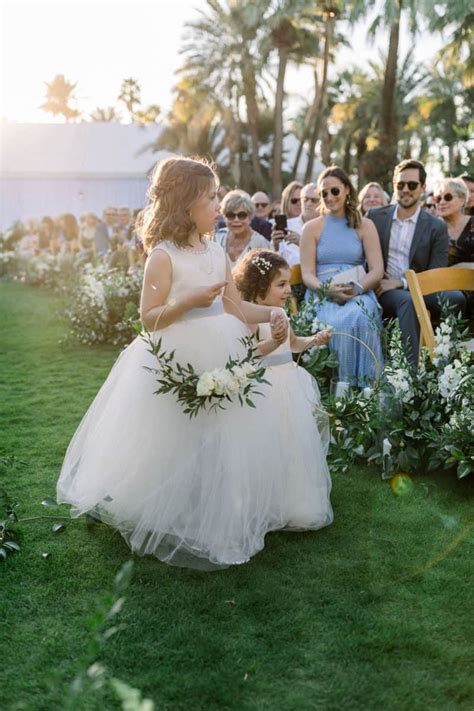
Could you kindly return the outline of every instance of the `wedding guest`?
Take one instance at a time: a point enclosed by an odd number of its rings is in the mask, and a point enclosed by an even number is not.
[[[99,221],[98,217],[93,213],[86,213],[84,216],[83,225],[81,228],[79,238],[79,248],[82,255],[88,259],[93,259],[96,255],[96,245],[95,238],[96,228]]]
[[[299,217],[301,210],[301,203],[300,199],[301,195],[302,183],[295,181],[291,181],[285,188],[282,193],[281,200],[281,213],[286,215],[288,218]]]
[[[254,248],[268,248],[268,241],[260,234],[252,229],[251,223],[254,212],[254,205],[249,194],[241,190],[233,190],[226,194],[221,204],[221,210],[225,219],[226,227],[217,231],[214,236],[214,241],[221,245],[226,253],[232,265],[236,264],[243,256],[247,252]]]
[[[40,223],[34,228],[37,234],[38,240],[38,249],[41,251],[50,251],[53,232],[54,230],[54,224],[53,220],[49,217],[43,217]]]
[[[102,256],[106,254],[109,248],[109,241],[114,234],[117,220],[117,209],[109,207],[103,211],[103,220],[96,225],[95,237],[96,253],[98,256]]]
[[[459,178],[441,180],[435,191],[433,199],[437,207],[437,215],[446,223],[449,237],[448,254],[448,262],[450,266],[462,262],[474,262],[474,216],[464,214],[464,209],[469,199],[469,193],[464,182]]]
[[[110,250],[107,255],[106,260],[107,267],[110,269],[118,269],[124,272],[127,272],[130,266],[130,261],[128,251],[128,244],[123,238],[118,235],[114,235],[110,241]]]
[[[321,216],[309,221],[304,228],[300,243],[302,278],[307,287],[306,300],[314,298],[315,318],[332,326],[336,332],[328,347],[336,352],[339,362],[339,380],[358,386],[362,386],[375,379],[380,373],[383,361],[380,334],[382,325],[379,306],[374,291],[383,276],[383,260],[377,233],[372,222],[361,216],[357,208],[357,194],[347,174],[340,167],[332,166],[323,171],[318,179],[318,190],[321,197]],[[351,277],[350,272],[361,272],[357,279]],[[342,279],[344,283],[334,283]],[[367,263],[368,271],[364,268]]]
[[[300,194],[301,212],[299,216],[288,219],[286,230],[280,230],[274,225],[272,231],[272,244],[274,249],[279,252],[284,259],[292,266],[300,263],[300,258],[299,243],[304,224],[313,219],[319,215],[319,209],[320,199],[317,192],[317,187],[315,183],[310,183],[302,187]]]
[[[304,225],[309,221],[319,216],[320,198],[317,191],[317,185],[314,183],[307,183],[301,190],[300,196],[301,210],[300,214],[296,217],[288,219],[288,230],[301,235]]]
[[[258,191],[252,195],[251,199],[254,205],[255,209],[255,215],[261,219],[268,220],[270,214],[272,210],[272,205],[271,201],[269,197],[266,193],[262,191]]]
[[[380,207],[388,205],[389,201],[387,196],[380,184],[376,182],[370,182],[361,189],[358,196],[358,207],[362,215],[365,215],[370,208]]]
[[[433,199],[433,192],[431,191],[426,194],[426,195],[423,202],[422,203],[422,209],[425,210],[431,214],[436,216],[437,205],[436,204]]]
[[[259,191],[254,194],[251,199],[254,205],[255,213],[251,223],[252,228],[264,236],[267,240],[271,241],[272,224],[269,220],[269,215],[272,210],[272,205],[269,197],[266,193]]]
[[[38,254],[39,250],[43,247],[40,246],[40,232],[36,220],[32,219],[25,220],[24,233],[18,243],[18,247],[19,251],[23,256],[28,257]]]
[[[413,269],[416,273],[448,265],[448,234],[445,222],[421,209],[421,199],[426,187],[426,172],[423,164],[417,160],[406,159],[395,167],[393,180],[397,204],[369,210],[367,216],[376,226],[380,241],[384,262],[384,275],[376,292],[383,311],[383,316],[389,318],[398,318],[407,356],[414,367],[417,362],[419,347],[419,324],[404,274],[407,269]],[[442,294],[457,311],[464,308],[465,300],[461,292],[451,291]],[[431,313],[439,314],[438,294],[425,297],[426,304]]]
[[[469,197],[465,206],[464,211],[466,215],[474,215],[474,176],[465,173],[460,176],[468,189]]]
[[[62,233],[64,240],[63,244],[66,251],[73,252],[77,252],[79,249],[79,225],[75,216],[71,213],[67,213],[62,216]]]

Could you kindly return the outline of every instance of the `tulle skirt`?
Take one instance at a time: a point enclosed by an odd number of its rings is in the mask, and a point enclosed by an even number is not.
[[[243,563],[264,547],[265,533],[281,528],[316,529],[329,524],[333,518],[329,500],[330,482],[326,464],[324,445],[312,414],[316,391],[291,384],[271,367],[267,370],[272,385],[258,388],[265,394],[254,398],[256,409],[232,401],[224,411],[202,412],[192,419],[183,413],[173,394],[153,394],[156,387],[155,376],[144,368],[157,365],[146,344],[139,336],[122,352],[81,423],[68,448],[57,487],[58,502],[71,504],[73,517],[90,511],[118,529],[132,550],[140,555],[151,554],[170,564],[208,570]],[[238,340],[249,333],[236,317],[224,314],[175,323],[158,333],[166,350],[176,349],[176,359],[182,363],[192,363],[197,372],[223,366],[229,356],[242,356],[245,348]],[[298,375],[296,369],[290,375],[298,381],[308,374]]]

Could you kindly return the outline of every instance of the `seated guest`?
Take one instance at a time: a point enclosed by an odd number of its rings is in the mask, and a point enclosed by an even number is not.
[[[312,294],[315,299],[315,317],[333,327],[336,331],[347,335],[333,335],[328,347],[337,353],[339,364],[339,379],[354,385],[363,386],[380,375],[383,360],[380,333],[382,326],[380,308],[373,290],[378,286],[383,275],[383,260],[378,235],[371,221],[361,216],[357,208],[357,194],[346,173],[340,168],[333,166],[324,170],[318,179],[318,190],[321,197],[321,216],[306,223],[300,241],[302,278],[307,288],[306,297],[308,301]],[[362,272],[357,279],[341,276],[349,270]],[[340,273],[343,283],[332,282]],[[324,286],[326,293],[319,296],[317,292]],[[368,349],[374,353],[377,363]]]
[[[225,219],[226,227],[216,231],[213,239],[223,247],[230,261],[231,265],[235,265],[243,255],[254,248],[268,248],[268,240],[250,227],[254,211],[254,205],[249,194],[241,190],[232,190],[226,194],[221,203],[221,210]]]
[[[96,244],[95,239],[96,227],[99,221],[98,217],[93,213],[86,213],[84,216],[83,223],[80,230],[79,241],[79,248],[82,256],[86,259],[93,259],[96,255]]]
[[[112,238],[114,236],[117,223],[118,216],[116,208],[108,207],[103,211],[103,220],[98,222],[96,226],[95,237],[96,253],[98,256],[102,256],[106,254],[109,248],[109,242]]]
[[[317,186],[313,183],[309,183],[301,189],[300,195],[301,211],[299,216],[288,219],[286,232],[282,230],[278,229],[274,226],[272,232],[272,243],[275,250],[279,252],[284,259],[292,266],[300,263],[299,243],[304,224],[319,216],[319,209],[320,199],[317,192]]]
[[[445,179],[440,182],[435,190],[433,199],[437,207],[437,215],[446,223],[449,237],[448,256],[448,262],[449,266],[462,262],[474,262],[474,216],[464,214],[464,209],[469,197],[468,191],[463,181],[459,178]]]
[[[433,215],[436,215],[436,211],[437,207],[436,204],[433,199],[433,192],[431,191],[426,194],[424,199],[422,203],[422,209],[427,211],[428,212]]]
[[[317,185],[314,183],[308,183],[302,187],[300,195],[301,210],[299,216],[288,219],[288,228],[290,232],[295,232],[299,235],[301,235],[305,223],[319,216],[319,212],[320,198],[317,192]]]
[[[74,215],[70,213],[66,213],[62,217],[61,225],[62,229],[62,235],[64,240],[63,245],[63,250],[74,253],[79,250],[79,234],[80,234],[78,221]]]
[[[301,212],[301,204],[300,200],[303,184],[297,181],[293,181],[285,187],[282,193],[281,200],[281,213],[286,215],[288,219],[299,216]]]
[[[39,233],[39,250],[54,251],[54,241],[55,233],[57,232],[55,224],[52,218],[48,216],[44,216],[40,222]]]
[[[358,196],[358,207],[362,215],[365,215],[369,209],[378,207],[387,206],[389,203],[388,197],[379,183],[375,182],[370,182],[361,189]]]
[[[110,241],[110,250],[106,257],[106,264],[109,269],[117,269],[126,273],[131,265],[130,262],[128,252],[128,245],[126,241],[119,236],[113,236]]]
[[[464,209],[464,213],[471,216],[474,215],[474,176],[465,173],[459,176],[463,181],[468,191],[469,195],[467,202]]]
[[[409,159],[403,161],[395,167],[393,182],[397,204],[369,210],[367,216],[376,226],[380,240],[384,262],[384,276],[376,292],[383,310],[383,315],[388,318],[397,317],[408,358],[414,366],[417,362],[419,347],[419,324],[404,275],[405,271],[410,268],[417,272],[448,266],[448,235],[445,222],[421,209],[420,200],[425,190],[426,172],[422,162]],[[463,294],[457,291],[443,292],[443,295],[457,311],[464,308],[465,300]],[[430,313],[439,314],[439,303],[437,293],[424,298]]]
[[[269,215],[272,209],[272,205],[270,199],[266,193],[262,192],[257,192],[251,198],[254,205],[255,213],[251,223],[252,228],[264,236],[267,240],[271,240],[271,235],[272,225],[268,218]]]

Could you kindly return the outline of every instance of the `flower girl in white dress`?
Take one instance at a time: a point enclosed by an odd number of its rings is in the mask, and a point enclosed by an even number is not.
[[[289,518],[286,529],[317,529],[332,522],[333,516],[329,497],[331,484],[326,458],[329,442],[329,425],[327,416],[322,406],[319,388],[314,378],[293,360],[292,353],[300,353],[311,347],[325,345],[330,337],[330,331],[322,331],[311,337],[297,337],[287,322],[287,328],[275,336],[267,324],[258,325],[259,350],[265,357],[262,362],[267,368],[265,376],[272,385],[272,404],[279,419],[278,428],[282,431],[291,450],[293,465],[286,480],[286,511]],[[283,307],[291,293],[289,264],[278,253],[268,250],[254,249],[248,253],[234,269],[233,276],[242,298],[255,303],[272,307]]]
[[[69,444],[57,487],[58,501],[71,504],[73,517],[90,511],[119,530],[132,550],[142,555],[151,554],[170,564],[209,570],[246,562],[263,547],[266,532],[286,527],[290,519],[286,507],[287,482],[295,466],[299,466],[298,441],[286,440],[285,418],[276,411],[270,385],[259,386],[263,396],[255,396],[255,410],[234,400],[224,410],[202,411],[190,420],[171,392],[156,395],[156,377],[146,369],[156,367],[156,360],[141,337],[137,337],[121,354]],[[174,351],[180,364],[191,363],[197,373],[223,367],[229,357],[244,357],[246,349],[240,339],[250,334],[243,320],[249,323],[272,322],[272,334],[281,338],[287,323],[281,310],[241,301],[222,247],[200,236],[212,230],[218,214],[215,173],[204,162],[181,158],[168,158],[157,165],[149,189],[149,204],[144,213],[141,228],[148,259],[145,268],[141,300],[141,320],[166,351]],[[319,524],[328,523],[326,511]],[[311,486],[302,496],[313,494]]]

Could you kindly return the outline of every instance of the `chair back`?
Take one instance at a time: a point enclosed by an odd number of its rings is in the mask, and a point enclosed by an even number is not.
[[[437,292],[453,290],[474,291],[474,270],[452,267],[435,269],[417,273],[410,269],[405,272],[406,277],[416,314],[420,324],[420,350],[423,345],[427,346],[432,360],[434,357],[435,337],[430,315],[423,297]]]
[[[302,274],[301,271],[301,266],[298,264],[290,267],[290,285],[293,286],[303,284]],[[296,314],[298,310],[298,306],[297,299],[293,293],[289,298],[289,306],[291,314]]]

